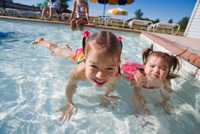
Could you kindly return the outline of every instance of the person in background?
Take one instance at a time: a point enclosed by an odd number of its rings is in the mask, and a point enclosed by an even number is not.
[[[74,2],[73,9],[70,19],[70,23],[72,31],[73,30],[79,29],[82,30],[84,25],[87,24],[88,24],[89,20],[89,8],[88,4],[86,0],[76,0]]]
[[[60,0],[48,0],[48,3],[44,3],[44,8],[42,10],[41,19],[45,19],[43,18],[48,15],[47,19],[48,17],[49,21],[52,17],[53,13],[56,13],[59,18],[59,16],[58,15],[60,11],[61,4]]]

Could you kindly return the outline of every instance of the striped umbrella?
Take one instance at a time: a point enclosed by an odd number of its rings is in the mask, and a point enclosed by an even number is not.
[[[112,8],[114,9],[109,9],[108,12],[109,14],[118,15],[123,15],[124,16],[128,14],[129,13],[125,10],[120,8]]]
[[[89,0],[93,3],[97,3],[104,4],[103,16],[105,16],[105,8],[106,4],[115,5],[124,5],[131,4],[136,0]]]

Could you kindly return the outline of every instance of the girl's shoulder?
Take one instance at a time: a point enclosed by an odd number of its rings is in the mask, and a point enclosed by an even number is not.
[[[76,79],[85,80],[86,79],[85,74],[85,65],[84,64],[86,63],[82,62],[84,63],[79,64],[72,70],[72,74]]]

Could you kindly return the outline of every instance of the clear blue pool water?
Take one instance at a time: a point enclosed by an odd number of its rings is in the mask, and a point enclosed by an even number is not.
[[[115,92],[121,99],[115,111],[111,107],[107,108],[100,107],[97,95],[102,94],[101,90],[96,90],[93,86],[86,82],[81,82],[78,87],[76,95],[74,97],[74,101],[78,108],[77,112],[73,117],[71,121],[62,123],[57,120],[61,115],[57,110],[64,106],[65,102],[65,87],[69,76],[69,72],[75,65],[68,61],[51,55],[48,50],[40,46],[32,47],[31,42],[38,37],[43,37],[48,40],[58,43],[63,47],[67,42],[74,49],[81,47],[81,40],[82,36],[80,32],[73,32],[67,27],[63,25],[53,24],[0,20],[0,108],[0,133],[3,134],[63,134],[61,133],[70,134],[195,134],[199,133],[200,129],[200,82],[195,79],[189,74],[183,71],[181,73],[181,77],[173,81],[173,89],[175,92],[173,96],[172,101],[175,111],[170,115],[166,114],[161,107],[153,105],[151,110],[152,116],[137,115],[133,115],[133,107],[131,102],[132,92],[128,82],[121,80]],[[139,34],[113,31],[116,34],[122,36],[124,45],[122,59],[132,61],[141,62],[141,51],[150,45],[140,38]],[[89,29],[87,30],[94,32],[101,29]]]

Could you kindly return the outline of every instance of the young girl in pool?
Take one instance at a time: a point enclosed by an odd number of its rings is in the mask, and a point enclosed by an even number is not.
[[[136,112],[138,112],[142,110],[145,114],[150,114],[149,108],[147,106],[146,101],[147,97],[144,95],[150,95],[148,94],[154,95],[149,92],[158,92],[161,100],[161,104],[166,112],[170,113],[172,109],[169,103],[171,94],[172,92],[170,80],[177,77],[178,76],[172,73],[177,69],[178,71],[180,67],[180,65],[178,60],[177,57],[176,57],[163,52],[157,51],[153,51],[153,48],[147,48],[143,53],[143,59],[144,65],[142,65],[131,63],[124,64],[122,68],[124,74],[125,74],[126,78],[130,80],[131,81],[131,85],[134,86],[134,95],[133,97],[134,103],[136,107]],[[156,98],[152,97],[154,101]]]
[[[80,81],[88,81],[95,85],[97,87],[105,88],[105,95],[101,97],[102,104],[103,104],[107,105],[110,101],[110,104],[115,103],[118,97],[110,95],[114,89],[115,87],[116,82],[119,78],[120,74],[119,70],[120,64],[120,60],[122,48],[122,44],[121,40],[116,37],[113,33],[105,31],[100,32],[89,35],[89,32],[84,33],[83,42],[83,47],[82,51],[84,56],[77,66],[77,67],[72,70],[68,83],[66,88],[67,108],[63,115],[62,119],[63,121],[68,120],[71,118],[74,109],[73,96],[76,92],[77,84]],[[51,51],[57,55],[68,58],[69,57],[75,61],[74,55],[77,53],[73,53],[69,48],[59,48],[57,45],[47,42],[40,38],[35,41],[35,43],[38,43],[45,47],[46,47]]]
[[[74,3],[72,14],[70,19],[71,27],[72,30],[78,29],[82,30],[83,29],[83,25],[88,24],[89,20],[89,9],[88,4],[86,0],[75,0]]]

